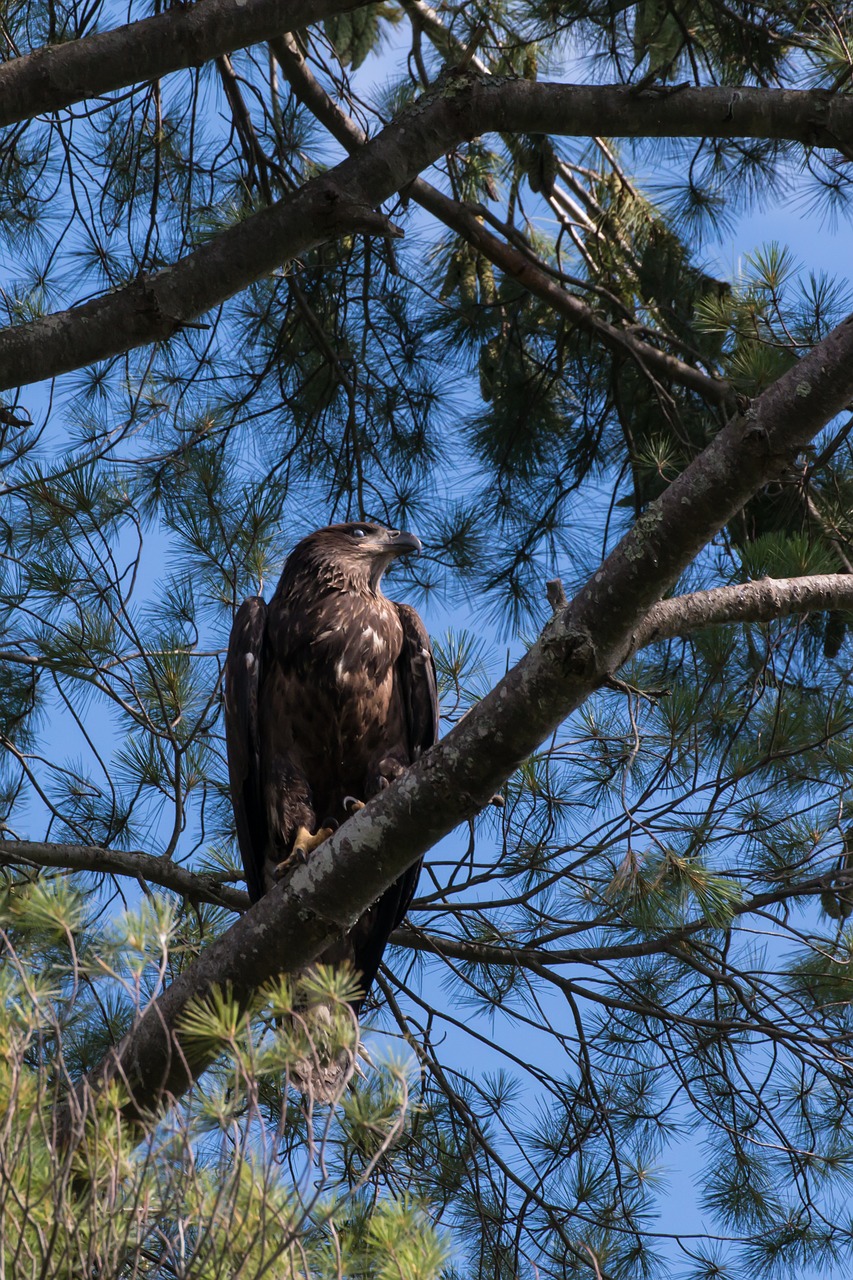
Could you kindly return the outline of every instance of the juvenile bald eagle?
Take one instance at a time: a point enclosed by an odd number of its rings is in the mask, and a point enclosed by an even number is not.
[[[427,631],[414,608],[388,600],[381,591],[382,574],[395,557],[422,549],[416,536],[370,523],[345,523],[322,528],[301,541],[289,556],[269,607],[260,596],[247,599],[236,613],[225,668],[225,723],[230,781],[239,844],[251,901],[256,902],[297,859],[306,859],[346,817],[391,782],[437,740],[438,704],[434,661]],[[362,915],[347,937],[328,948],[319,959],[332,966],[348,959],[359,975],[365,995],[376,975],[390,932],[400,923],[412,898],[421,864],[410,868]]]

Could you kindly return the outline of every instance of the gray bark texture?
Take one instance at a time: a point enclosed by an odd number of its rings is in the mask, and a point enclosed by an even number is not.
[[[220,937],[149,1007],[122,1044],[80,1088],[79,1099],[106,1078],[123,1077],[128,1091],[127,1119],[143,1124],[168,1100],[186,1090],[207,1064],[203,1052],[190,1059],[177,1028],[188,1003],[227,982],[237,999],[247,1005],[259,987],[274,975],[301,971],[399,875],[459,823],[479,811],[511,773],[558,725],[613,673],[636,646],[636,634],[649,613],[707,541],[739,510],[751,495],[790,466],[797,453],[853,398],[853,320],[851,316],[723,429],[717,437],[647,510],[571,602],[556,612],[528,653],[454,729],[396,782],[340,828],[321,848]]]
[[[765,579],[670,598],[653,605],[633,633],[626,657],[655,642],[689,635],[705,627],[748,622],[765,623],[798,614],[828,610],[853,610],[853,574],[828,574],[789,579]],[[0,841],[0,865],[61,868],[128,877],[177,892],[196,902],[206,902],[242,913],[251,904],[247,893],[231,884],[222,875],[189,870],[163,857],[91,845],[7,840]],[[397,944],[417,950],[429,950],[433,944],[427,936],[399,929],[392,937]],[[567,604],[560,580],[548,584],[548,597],[555,609],[563,610]],[[623,955],[644,954],[643,949],[617,947],[615,951],[605,948],[603,953]],[[464,958],[476,959],[477,953],[465,942]],[[588,951],[571,952],[570,959],[582,959]],[[820,889],[826,887],[822,879],[816,881]],[[600,948],[593,949],[597,957],[603,954]]]
[[[688,634],[704,627],[747,622],[768,622],[790,615],[829,610],[853,610],[853,576],[843,573],[807,576],[793,579],[763,579],[676,597],[662,601],[652,607],[635,632],[631,651],[636,651],[654,642]]]
[[[46,47],[3,63],[0,67],[0,128],[135,84],[142,84],[182,69],[199,66],[217,56],[270,38],[284,30],[302,27],[357,7],[361,0],[206,0],[201,4],[174,7],[158,15],[113,30]]]

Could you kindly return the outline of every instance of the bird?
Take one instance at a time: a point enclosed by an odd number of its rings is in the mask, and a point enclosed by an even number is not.
[[[307,860],[344,820],[397,778],[437,741],[439,709],[435,663],[427,628],[413,607],[387,599],[381,588],[383,574],[394,559],[423,550],[415,534],[359,521],[329,525],[303,538],[290,553],[268,605],[260,595],[245,600],[234,617],[225,664],[225,728],[230,789],[239,847],[252,904],[294,866]],[[419,862],[404,873],[362,914],[351,931],[320,954],[319,962],[337,967],[348,961],[356,973],[362,994],[352,1005],[356,1017],[375,977],[391,931],[403,920],[414,893],[420,869]]]

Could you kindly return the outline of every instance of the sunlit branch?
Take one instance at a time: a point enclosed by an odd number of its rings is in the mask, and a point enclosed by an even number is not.
[[[827,574],[788,579],[765,578],[754,581],[671,598],[654,605],[635,631],[632,650],[636,651],[655,642],[686,635],[704,627],[747,622],[768,622],[792,615],[805,614],[816,611],[853,609],[853,576],[845,574]]]

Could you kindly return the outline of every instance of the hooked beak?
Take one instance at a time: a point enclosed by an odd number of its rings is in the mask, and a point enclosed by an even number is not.
[[[389,538],[389,548],[395,556],[422,552],[422,542],[414,535],[408,531],[390,531]]]

